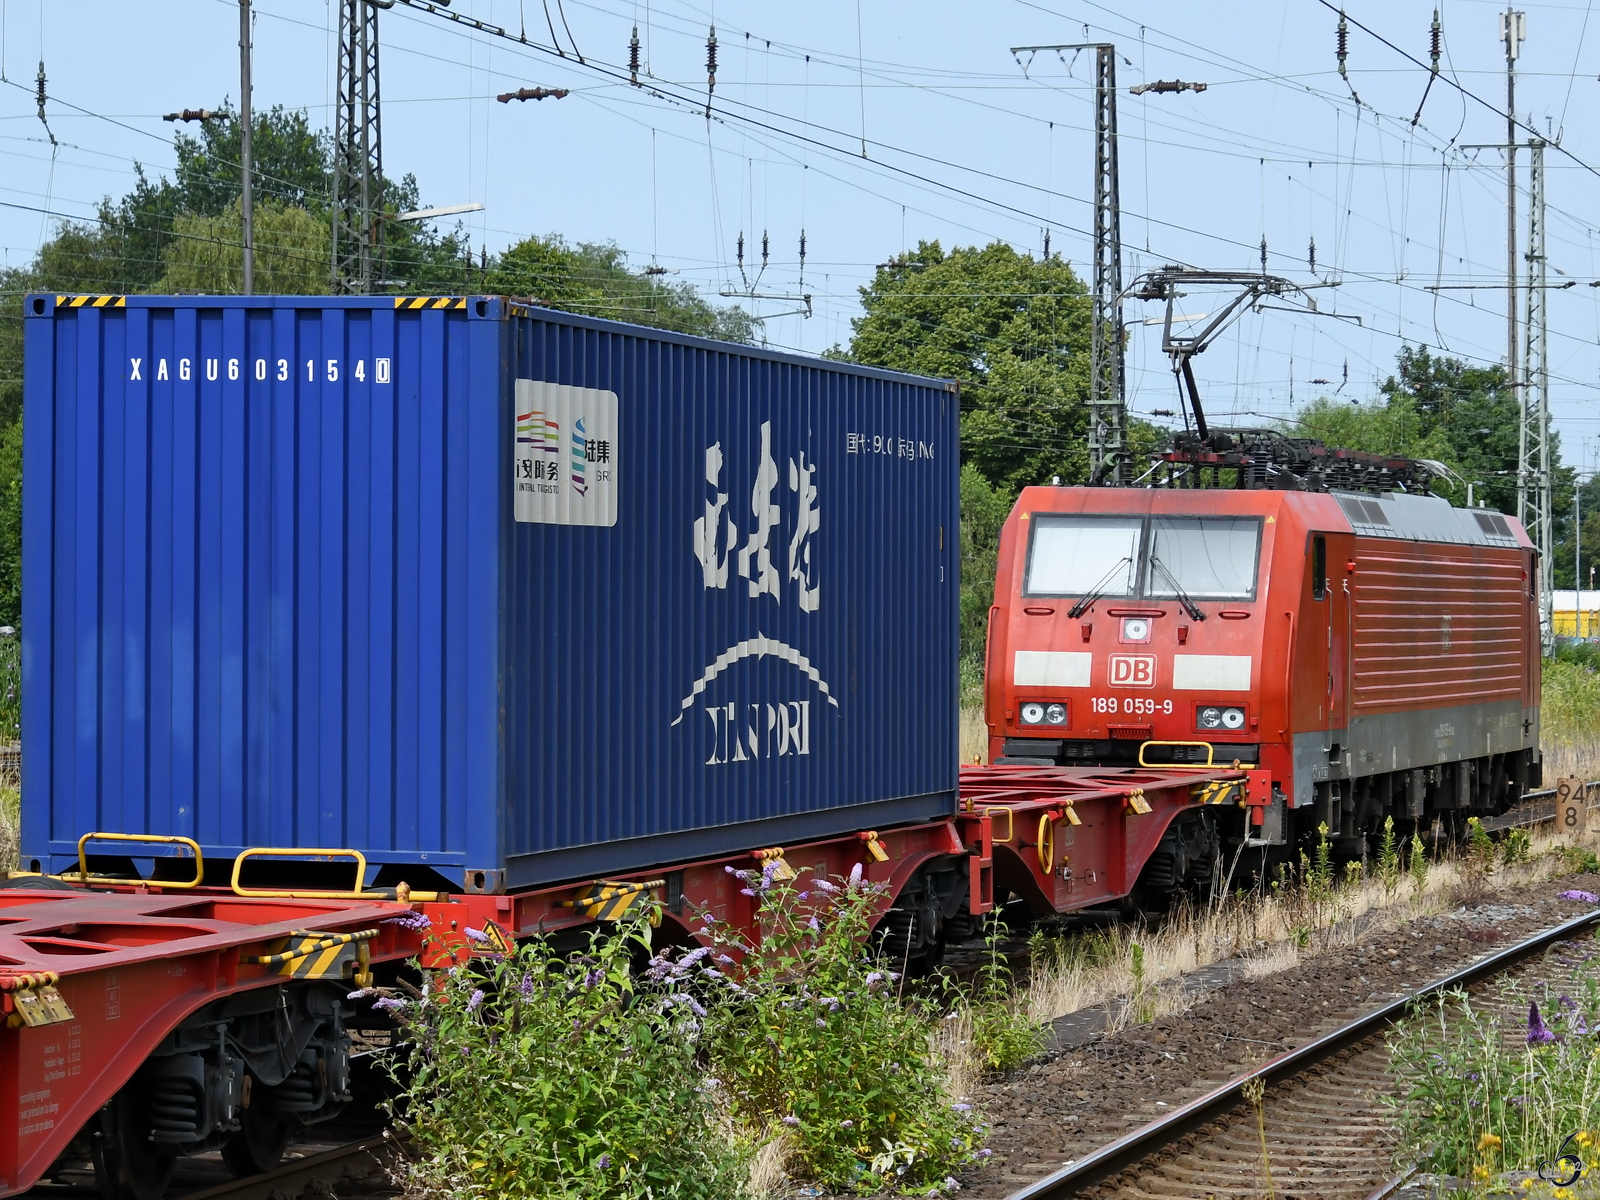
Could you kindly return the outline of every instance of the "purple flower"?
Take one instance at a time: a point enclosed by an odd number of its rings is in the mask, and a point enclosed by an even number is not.
[[[947,1176],[943,1182],[943,1187],[950,1192],[954,1192],[960,1190],[961,1185],[953,1177]]]
[[[608,1169],[611,1164],[611,1156],[607,1153],[603,1153],[596,1162],[596,1169],[603,1171]]]
[[[990,1148],[984,1148],[977,1151],[977,1158],[986,1159],[992,1156],[993,1152]]]
[[[807,925],[808,930],[814,933],[820,932],[820,924],[817,917],[813,916],[809,918]]]
[[[877,971],[873,971],[868,974],[865,981],[866,986],[870,988],[883,981],[884,977],[884,973]]]
[[[860,885],[862,877],[863,868],[863,864],[858,862],[852,868],[849,877],[849,884],[852,889]]]
[[[801,901],[805,901],[809,899],[809,891],[799,891],[797,898]]]
[[[384,919],[382,923],[394,925],[409,931],[420,932],[431,928],[431,920],[423,913],[415,911],[407,911]]]
[[[840,1121],[840,1128],[852,1128],[854,1124],[853,1120],[847,1120]]]
[[[820,1018],[815,1019],[815,1025],[819,1028],[826,1028],[826,1023],[825,1019],[818,1017]]]
[[[467,1008],[469,1012],[477,1009],[483,1003],[485,992],[481,989],[475,989],[469,998]]]
[[[1593,893],[1581,890],[1574,889],[1560,893],[1559,898],[1593,904],[1600,904],[1600,897]]]
[[[735,869],[730,865],[725,865],[724,869],[727,874],[732,875],[736,874]]]
[[[1546,1027],[1540,1016],[1536,1002],[1530,1001],[1527,1033],[1526,1038],[1529,1045],[1552,1042],[1556,1040],[1555,1034]]]
[[[534,991],[534,982],[531,974],[525,974],[517,987],[523,999],[531,999]]]
[[[830,894],[838,890],[837,887],[827,880],[819,879],[814,882],[817,889]]]
[[[604,974],[600,969],[596,968],[591,970],[585,975],[584,984],[585,988],[592,988],[601,982],[604,978]]]
[[[1563,995],[1558,998],[1558,1003],[1562,1009],[1569,1011],[1575,1011],[1578,1006],[1568,995]]]
[[[470,940],[479,945],[488,944],[491,940],[490,936],[484,931],[465,926],[464,931]]]
[[[802,1123],[798,1117],[791,1115],[787,1115],[782,1118],[782,1123],[789,1126],[798,1126]]]
[[[740,889],[741,894],[747,897],[755,897],[757,893],[749,887]]]
[[[730,956],[724,953],[717,955],[716,960],[718,962],[725,965],[735,965],[735,960]]]
[[[682,957],[681,961],[682,965],[687,966],[695,964],[711,953],[711,947],[705,946],[699,946]]]
[[[956,1103],[951,1106],[955,1111],[962,1112],[971,1111],[972,1105],[964,1103]]]
[[[408,1007],[408,1003],[404,999],[388,997],[384,997],[374,1002],[373,1008],[387,1012],[398,1012]]]
[[[354,1000],[377,994],[376,989],[370,988],[361,988],[347,994],[347,999]]]

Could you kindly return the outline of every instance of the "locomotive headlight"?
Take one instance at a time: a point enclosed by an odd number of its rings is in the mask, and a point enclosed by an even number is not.
[[[1245,712],[1242,707],[1232,706],[1204,706],[1197,711],[1197,727],[1202,730],[1219,730],[1236,731],[1243,728],[1245,720]]]
[[[1042,724],[1045,720],[1045,705],[1035,702],[1031,702],[1021,705],[1021,714],[1022,722],[1026,724]]]
[[[1044,716],[1045,723],[1060,725],[1065,724],[1067,717],[1065,704],[1053,703],[1046,706]]]

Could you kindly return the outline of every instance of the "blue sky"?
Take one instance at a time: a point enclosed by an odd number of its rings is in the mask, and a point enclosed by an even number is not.
[[[1322,315],[1251,313],[1195,363],[1209,412],[1219,422],[1252,423],[1327,392],[1368,401],[1407,340],[1484,362],[1504,356],[1505,186],[1501,152],[1464,147],[1504,141],[1504,56],[1493,2],[1444,0],[1442,73],[1412,126],[1429,75],[1372,34],[1426,62],[1433,3],[1353,1],[1348,67],[1360,108],[1334,68],[1336,14],[1317,0],[1278,4],[992,0],[973,4],[822,0],[803,5],[658,0],[456,0],[454,10],[506,29],[502,39],[402,6],[381,14],[385,168],[416,174],[428,204],[485,203],[465,224],[474,242],[496,250],[531,232],[617,243],[637,266],[653,260],[710,293],[741,290],[735,247],[742,231],[752,278],[764,230],[772,249],[750,310],[773,315],[798,307],[800,230],[808,239],[803,288],[813,296],[813,317],[775,316],[766,327],[772,342],[815,352],[848,338],[858,288],[878,264],[925,237],[951,245],[1003,240],[1038,253],[1048,225],[1053,249],[1078,262],[1087,257],[1091,186],[1092,56],[1011,54],[1013,45],[1111,40],[1118,50],[1125,275],[1167,262],[1254,270],[1264,236],[1270,269],[1310,286]],[[0,202],[0,242],[6,263],[26,262],[59,215],[87,215],[99,197],[127,189],[137,160],[156,172],[172,165],[171,132],[160,113],[237,96],[237,9],[233,0],[3,0],[5,85],[0,85]],[[1551,285],[1550,346],[1553,402],[1567,462],[1592,470],[1600,450],[1600,253],[1599,21],[1584,2],[1529,5],[1518,85],[1518,114],[1561,144],[1546,151]],[[257,0],[255,102],[305,108],[317,124],[329,120],[336,5],[328,0]],[[1137,412],[1177,405],[1154,325],[1132,331],[1129,399]],[[538,84],[572,89],[565,101],[498,105],[495,93]],[[1129,84],[1171,78],[1207,83],[1203,94],[1129,96]],[[47,66],[55,155],[37,118],[33,80],[41,54]],[[704,117],[706,37],[715,22],[720,53],[711,122]],[[622,79],[636,24],[649,91]],[[1183,311],[1211,311],[1217,296],[1194,295]],[[1518,223],[1526,237],[1526,170]],[[1158,314],[1131,303],[1129,320]]]

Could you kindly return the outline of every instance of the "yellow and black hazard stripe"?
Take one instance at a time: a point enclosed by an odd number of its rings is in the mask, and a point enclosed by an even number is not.
[[[56,302],[58,307],[73,308],[91,307],[96,308],[124,308],[126,304],[126,295],[81,295],[77,296],[57,295]]]
[[[1237,781],[1219,780],[1195,785],[1191,790],[1192,798],[1203,804],[1213,805],[1226,803],[1235,796],[1240,786]]]
[[[357,983],[367,972],[368,955],[366,943],[377,936],[378,929],[367,929],[349,933],[333,933],[310,931],[294,931],[274,944],[274,952],[263,955],[241,955],[241,964],[278,967],[280,974],[299,979],[343,978],[345,964],[354,958],[357,964],[356,971]]]
[[[591,919],[616,921],[624,917],[647,898],[650,889],[664,886],[665,880],[649,880],[641,882],[620,883],[601,881],[582,890],[572,899],[561,902],[561,906],[578,910]]]
[[[394,307],[398,310],[446,309],[466,309],[466,297],[444,297],[394,297]]]

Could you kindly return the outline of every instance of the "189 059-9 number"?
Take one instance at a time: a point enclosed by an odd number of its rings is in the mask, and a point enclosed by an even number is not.
[[[1173,703],[1170,699],[1159,701],[1152,698],[1138,697],[1091,697],[1092,711],[1098,714],[1153,715],[1158,712],[1169,716],[1173,711]]]

